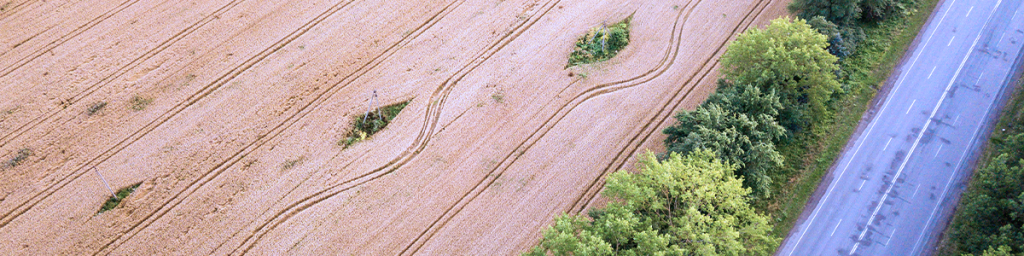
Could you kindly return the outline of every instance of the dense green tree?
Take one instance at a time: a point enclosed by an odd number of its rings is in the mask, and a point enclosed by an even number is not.
[[[840,61],[855,53],[858,44],[866,38],[866,36],[861,28],[854,26],[848,26],[840,27],[820,16],[815,16],[807,21],[810,26],[820,33],[827,36],[829,45],[827,49],[833,55],[838,57]]]
[[[868,22],[875,22],[884,20],[898,15],[902,15],[906,8],[906,4],[912,4],[914,0],[862,0],[861,5],[862,12],[861,15],[861,19]]]
[[[771,93],[761,93],[759,88],[748,85],[728,86],[726,85],[693,111],[684,111],[677,114],[677,123],[663,131],[667,135],[666,144],[668,151],[683,154],[701,150],[710,150],[726,162],[738,165],[737,174],[743,177],[745,186],[753,189],[754,197],[770,197],[771,175],[782,167],[783,158],[773,144],[786,134],[786,130],[776,122],[775,118],[782,107],[778,97]]]
[[[809,20],[815,16],[821,16],[833,23],[840,25],[854,25],[861,15],[861,0],[796,0],[791,3],[789,7],[794,13],[798,13],[802,19]]]
[[[721,58],[723,77],[735,84],[749,84],[761,87],[762,91],[775,91],[780,96],[780,100],[786,108],[780,115],[782,123],[787,127],[795,129],[806,126],[813,120],[821,120],[828,114],[827,104],[832,94],[840,90],[835,74],[838,68],[836,64],[837,58],[825,50],[828,46],[827,37],[814,30],[802,18],[791,21],[787,18],[774,19],[765,29],[750,29],[738,36]]]
[[[767,255],[778,245],[779,239],[772,236],[766,217],[757,213],[750,207],[747,195],[750,190],[741,186],[741,181],[730,174],[734,167],[721,161],[710,151],[698,151],[684,157],[676,153],[671,153],[668,158],[659,162],[650,152],[641,158],[638,173],[620,171],[609,175],[604,195],[614,199],[606,208],[591,211],[592,220],[566,215],[557,218],[554,225],[545,231],[541,243],[530,251],[530,255],[686,255]]]
[[[1005,246],[1000,246],[996,249],[991,247],[983,252],[982,256],[1010,256],[1012,255],[1010,247],[1003,245]]]
[[[1024,252],[1024,205],[1024,175],[1024,159],[1011,159],[1011,154],[1003,153],[990,160],[986,166],[977,170],[971,189],[964,195],[963,204],[958,211],[957,217],[952,224],[950,235],[958,250],[967,253],[979,253],[990,247],[1008,246],[1011,251]]]

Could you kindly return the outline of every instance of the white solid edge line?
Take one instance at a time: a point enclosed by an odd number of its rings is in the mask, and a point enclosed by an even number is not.
[[[870,216],[866,225],[870,226],[873,221],[876,217],[879,210],[884,204],[884,202],[894,186],[896,180],[900,175],[909,161],[923,136],[924,132],[926,132],[938,110],[948,94],[957,77],[976,46],[985,28],[989,23],[994,12],[1001,4],[1001,0],[998,0],[992,12],[986,20],[971,46],[965,55],[960,65],[941,96],[938,103],[934,107],[930,116],[927,120],[923,128],[919,133],[907,155],[902,162],[898,170],[888,188],[879,201],[873,212]],[[858,237],[856,242],[851,250],[849,255],[854,255],[859,246],[860,242],[866,234],[869,228],[865,228]]]
[[[907,70],[909,76],[909,71],[913,69],[923,52],[928,45],[935,34],[937,28],[941,26],[942,23],[956,1],[957,0],[952,0],[943,15],[933,28],[928,38],[924,43],[921,48],[916,49],[914,58]],[[812,212],[812,217],[804,227],[809,227],[814,221],[821,208],[825,201],[827,201],[838,182],[832,182],[829,186],[824,198],[820,201]],[[869,135],[877,123],[873,121],[880,116],[887,108],[891,102],[888,97],[879,113],[873,118],[868,130],[864,135],[864,139]],[[855,151],[839,176],[836,176],[836,181],[842,178],[849,165],[856,156],[863,145],[862,142]],[[787,255],[791,256],[795,249],[799,245],[806,233],[807,228],[797,228],[801,230],[801,234],[793,245],[793,247]],[[900,78],[892,92],[888,95],[893,96],[898,92],[907,76],[905,75]]]

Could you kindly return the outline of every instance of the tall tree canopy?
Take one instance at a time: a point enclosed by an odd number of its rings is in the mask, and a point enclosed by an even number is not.
[[[786,134],[786,130],[774,120],[782,106],[778,97],[773,93],[762,93],[759,88],[749,85],[730,86],[726,84],[717,92],[712,94],[706,102],[693,111],[682,111],[676,115],[677,123],[663,131],[667,135],[666,144],[668,151],[684,154],[700,150],[710,150],[727,162],[738,166],[737,174],[743,177],[745,186],[753,189],[753,194],[757,197],[766,197],[770,195],[771,173],[782,168],[783,158],[773,144]]]
[[[964,194],[960,208],[950,230],[950,240],[961,253],[981,253],[987,249],[994,253],[996,248],[1016,253],[1024,253],[1024,185],[1024,151],[1024,133],[1010,136],[1004,141],[994,140],[993,146],[997,148],[997,155],[988,161],[986,166],[978,169],[975,174],[971,186]]]
[[[823,118],[827,113],[827,103],[833,94],[841,89],[835,77],[837,57],[829,53],[826,49],[829,45],[827,41],[828,37],[819,33],[813,29],[802,19],[791,21],[787,18],[774,19],[765,29],[750,29],[739,35],[723,55],[721,59],[723,76],[735,84],[749,84],[758,86],[764,91],[777,91],[786,110],[780,115],[784,125],[791,128],[805,127],[810,121]]]
[[[829,21],[842,26],[852,25],[861,18],[862,9],[861,0],[795,0],[790,5],[790,9],[796,13],[802,18],[808,20],[815,16],[821,16]]]
[[[808,20],[808,24],[817,31],[822,34],[828,36],[829,47],[827,48],[830,53],[838,57],[840,61],[856,52],[857,45],[867,37],[861,28],[854,26],[848,26],[840,27],[820,16],[815,16]]]
[[[730,174],[735,167],[720,161],[711,151],[698,151],[685,156],[674,153],[660,163],[651,152],[643,156],[640,162],[638,173],[620,171],[609,175],[603,194],[615,200],[603,209],[590,210],[592,221],[580,216],[563,215],[557,218],[554,225],[545,231],[540,245],[533,248],[529,255],[662,255],[768,255],[779,243],[779,239],[772,236],[767,218],[755,212],[749,205],[747,194],[751,191],[741,186],[741,181]]]

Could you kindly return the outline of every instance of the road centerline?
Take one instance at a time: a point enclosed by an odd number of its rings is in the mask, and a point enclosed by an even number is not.
[[[830,235],[831,236],[829,237],[834,236],[834,234],[839,226],[842,222],[844,220],[840,219],[838,223],[835,226],[832,231]]]

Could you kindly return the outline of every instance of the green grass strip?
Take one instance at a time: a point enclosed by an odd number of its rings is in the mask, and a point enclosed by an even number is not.
[[[117,197],[112,196],[108,198],[108,199],[99,210],[96,214],[99,214],[117,207],[121,202],[123,200],[127,197],[132,193],[133,193],[135,189],[141,185],[141,183],[137,183],[126,187],[122,188],[116,192]]]

